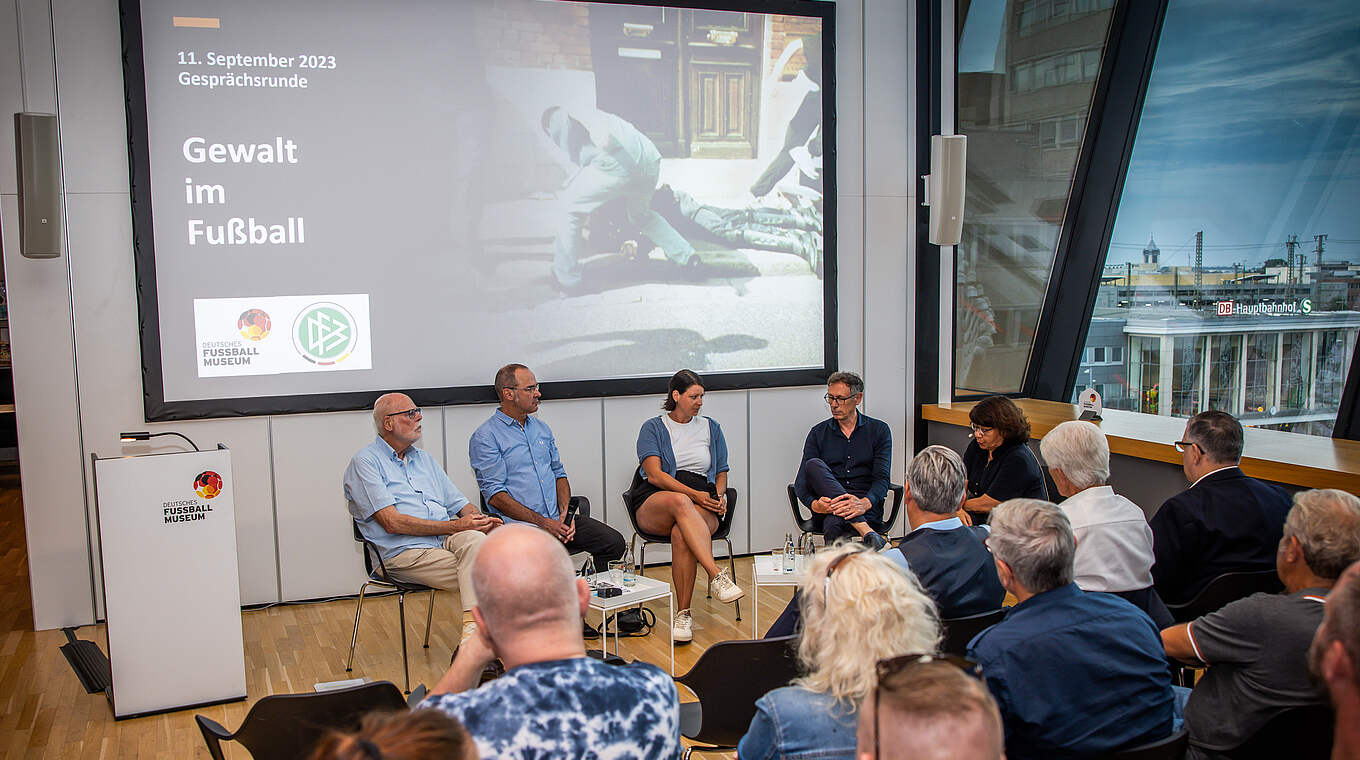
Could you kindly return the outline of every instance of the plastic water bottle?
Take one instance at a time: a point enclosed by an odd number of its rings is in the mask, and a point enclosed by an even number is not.
[[[782,565],[782,573],[793,573],[795,564],[795,555],[794,546],[791,534],[786,533],[786,540],[784,550]]]

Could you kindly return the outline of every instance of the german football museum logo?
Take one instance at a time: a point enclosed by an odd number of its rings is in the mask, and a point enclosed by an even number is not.
[[[294,347],[303,358],[318,365],[334,365],[347,358],[352,352],[357,341],[357,324],[353,316],[340,305],[330,302],[317,302],[303,309],[295,321],[292,332]]]
[[[268,336],[271,328],[271,320],[267,313],[259,309],[249,309],[241,314],[237,323],[238,329],[243,337],[252,341],[258,341]]]
[[[220,475],[213,471],[203,471],[195,478],[194,485],[194,489],[198,496],[207,499],[211,499],[220,494],[223,488],[223,483]]]

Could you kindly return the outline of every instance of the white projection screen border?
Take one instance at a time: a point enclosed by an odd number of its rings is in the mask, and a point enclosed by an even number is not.
[[[811,385],[837,368],[834,3],[814,0],[755,0],[690,4],[487,0],[239,0],[200,17],[202,6],[178,0],[120,0],[145,417],[150,421],[360,409],[381,393],[399,389],[428,406],[489,402],[495,369],[513,361],[532,367],[550,398],[658,394],[678,368],[699,371],[710,390]]]

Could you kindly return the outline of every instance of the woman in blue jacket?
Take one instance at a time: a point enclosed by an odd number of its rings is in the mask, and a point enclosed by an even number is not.
[[[726,570],[719,571],[712,554],[712,536],[728,507],[726,496],[728,472],[727,447],[719,424],[701,415],[704,391],[701,377],[689,370],[680,370],[671,379],[667,396],[662,407],[667,413],[645,421],[636,440],[640,466],[626,502],[643,532],[670,537],[672,549],[672,573],[678,611],[672,625],[675,642],[686,642],[692,639],[691,603],[698,565],[709,574],[712,595],[722,602],[736,602],[744,593]]]

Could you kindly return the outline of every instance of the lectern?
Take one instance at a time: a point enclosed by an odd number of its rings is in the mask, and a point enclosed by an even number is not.
[[[116,720],[246,698],[246,685],[230,452],[220,445],[218,450],[107,458],[92,455],[111,679],[108,695]]]

